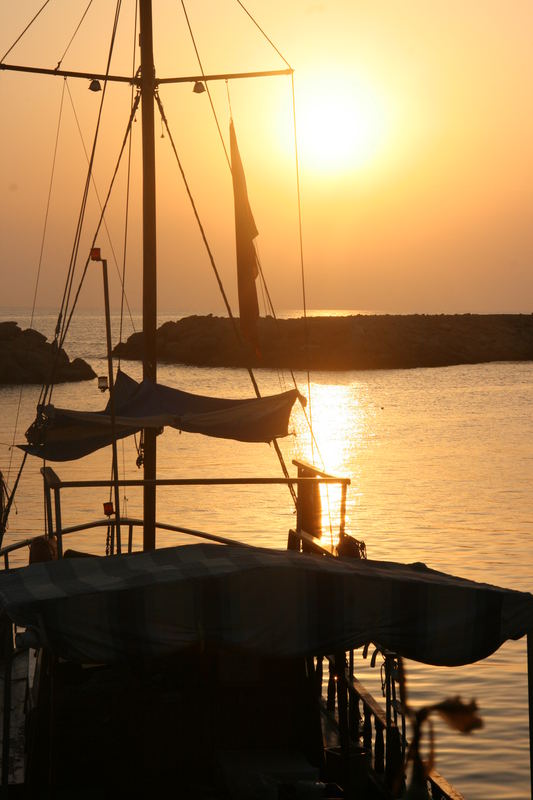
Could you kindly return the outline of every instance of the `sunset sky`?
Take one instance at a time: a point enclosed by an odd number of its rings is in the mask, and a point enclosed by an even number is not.
[[[386,0],[374,2],[350,0],[247,0],[246,6],[294,68],[302,201],[304,258],[309,307],[411,312],[531,312],[533,308],[533,4],[528,0],[446,0]],[[0,161],[1,306],[31,306],[43,230],[63,79],[0,72],[2,115]],[[289,77],[230,82],[231,107],[258,231],[258,251],[277,310],[300,308],[301,298],[291,87]],[[233,205],[230,175],[206,94],[198,95],[186,84],[159,91],[213,251],[231,298],[235,302]],[[169,146],[157,121],[159,309],[219,313],[224,309]],[[66,91],[37,304],[54,309],[60,302],[82,194],[86,163],[69,95]],[[186,5],[206,73],[284,68],[284,64],[234,0],[187,0]],[[87,5],[86,0],[52,1],[5,62],[55,68]],[[199,73],[180,1],[153,0],[157,76]],[[114,10],[112,0],[95,0],[62,63],[64,69],[104,72]],[[131,89],[123,84],[108,88],[94,175],[100,196],[104,198],[128,119]],[[133,164],[127,290],[131,307],[140,309],[139,165]],[[43,2],[0,3],[0,57],[6,51]],[[87,91],[88,81],[70,79],[68,85],[88,150],[91,145],[101,95]],[[111,72],[130,73],[133,47],[133,0],[124,0]],[[119,264],[124,241],[125,163],[107,217]],[[226,144],[229,120],[226,86],[221,82],[210,87]],[[93,273],[82,290],[81,307],[95,309],[101,305],[100,277]],[[86,253],[94,228],[97,205],[92,189],[81,250]],[[133,155],[138,159],[141,115],[134,126]],[[98,243],[112,263],[111,246],[103,233]],[[120,305],[118,281],[112,281],[113,306]]]

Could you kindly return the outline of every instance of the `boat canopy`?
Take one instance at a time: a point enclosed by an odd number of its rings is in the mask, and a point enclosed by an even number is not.
[[[115,385],[115,439],[131,436],[143,428],[161,428],[168,426],[184,431],[249,442],[266,442],[288,435],[288,425],[292,407],[299,394],[297,389],[266,397],[247,399],[225,399],[196,395],[146,380],[139,383],[119,369]],[[111,443],[113,439],[109,402],[101,412],[86,412],[60,408],[49,405],[42,407],[40,416],[27,432],[28,445],[18,445],[24,451],[50,461],[64,461],[77,459]]]
[[[202,543],[126,555],[64,559],[41,563],[0,574],[0,606],[16,625],[29,627],[58,656],[82,662],[115,663],[175,654],[191,646],[220,647],[278,656],[331,654],[373,642],[413,660],[431,664],[453,666],[476,662],[494,652],[506,639],[517,639],[533,628],[533,595],[457,578],[431,569],[420,563],[411,564],[324,557],[287,551]]]

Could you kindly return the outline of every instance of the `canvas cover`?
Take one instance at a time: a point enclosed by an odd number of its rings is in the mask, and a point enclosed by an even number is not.
[[[117,662],[173,654],[192,645],[221,646],[280,656],[327,654],[372,642],[424,663],[452,666],[474,662],[491,654],[507,639],[517,639],[533,628],[533,596],[466,580],[428,569],[425,565],[329,558],[293,552],[211,544],[195,544],[138,554],[74,559],[43,563],[0,574],[0,606],[17,625],[35,627],[43,643],[47,643],[57,655],[85,662]]]
[[[223,399],[192,394],[146,380],[139,383],[120,370],[115,383],[116,438],[120,439],[133,434],[144,428],[161,428],[168,426],[184,431],[249,442],[268,442],[275,438],[286,436],[292,407],[299,394],[294,390],[267,397],[247,399]],[[32,425],[27,434],[29,444],[19,446],[27,452],[50,461],[65,461],[80,458],[112,442],[110,407],[109,403],[102,412],[87,412],[46,406],[43,410],[45,425]]]

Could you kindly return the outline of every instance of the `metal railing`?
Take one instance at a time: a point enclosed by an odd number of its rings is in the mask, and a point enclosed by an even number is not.
[[[46,515],[46,536],[56,542],[58,559],[63,556],[63,537],[71,534],[101,528],[110,529],[111,537],[110,554],[123,553],[122,528],[127,529],[126,552],[131,553],[133,548],[133,532],[135,528],[143,528],[143,519],[130,517],[112,516],[67,526],[63,524],[61,503],[62,493],[66,490],[117,486],[122,487],[142,487],[150,483],[159,487],[200,486],[267,486],[294,485],[298,487],[297,532],[290,532],[298,543],[305,542],[302,546],[306,550],[305,539],[314,542],[313,549],[331,555],[331,549],[321,547],[315,531],[309,534],[301,527],[310,514],[305,510],[311,505],[316,511],[320,485],[339,485],[341,489],[339,516],[339,540],[343,537],[346,517],[346,491],[350,478],[334,477],[303,462],[293,461],[299,472],[298,477],[249,477],[157,479],[151,482],[143,479],[103,480],[61,480],[51,467],[42,467]],[[239,541],[199,530],[157,521],[155,529],[178,533],[218,543],[247,547],[254,546]],[[25,547],[31,547],[32,543],[42,539],[41,535],[27,538],[0,548],[0,556],[6,569],[10,568],[10,554]]]
[[[341,753],[348,764],[354,753],[364,759],[371,773],[364,779],[375,781],[386,790],[388,796],[400,797],[404,787],[404,767],[407,743],[404,715],[401,711],[401,703],[397,702],[395,688],[395,663],[398,658],[396,654],[378,649],[383,656],[385,709],[354,675],[354,657],[353,650],[326,658],[329,669],[325,702],[327,717],[337,727]],[[428,776],[428,789],[432,800],[464,800],[463,796],[434,769]],[[314,669],[317,689],[322,694],[322,658],[317,658]]]

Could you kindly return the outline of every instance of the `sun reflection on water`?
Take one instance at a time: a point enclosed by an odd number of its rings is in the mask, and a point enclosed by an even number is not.
[[[311,383],[312,406],[307,408],[307,418],[312,421],[312,436],[304,413],[295,415],[295,427],[297,435],[297,458],[320,466],[327,472],[336,477],[349,477],[352,481],[349,494],[351,501],[347,507],[346,528],[349,533],[353,526],[353,516],[350,512],[359,495],[358,476],[359,454],[364,448],[369,435],[372,415],[367,401],[365,387],[362,383],[355,381],[344,384]],[[325,485],[321,489],[323,534],[331,537],[333,545],[337,543],[340,520],[341,498],[341,486]]]

